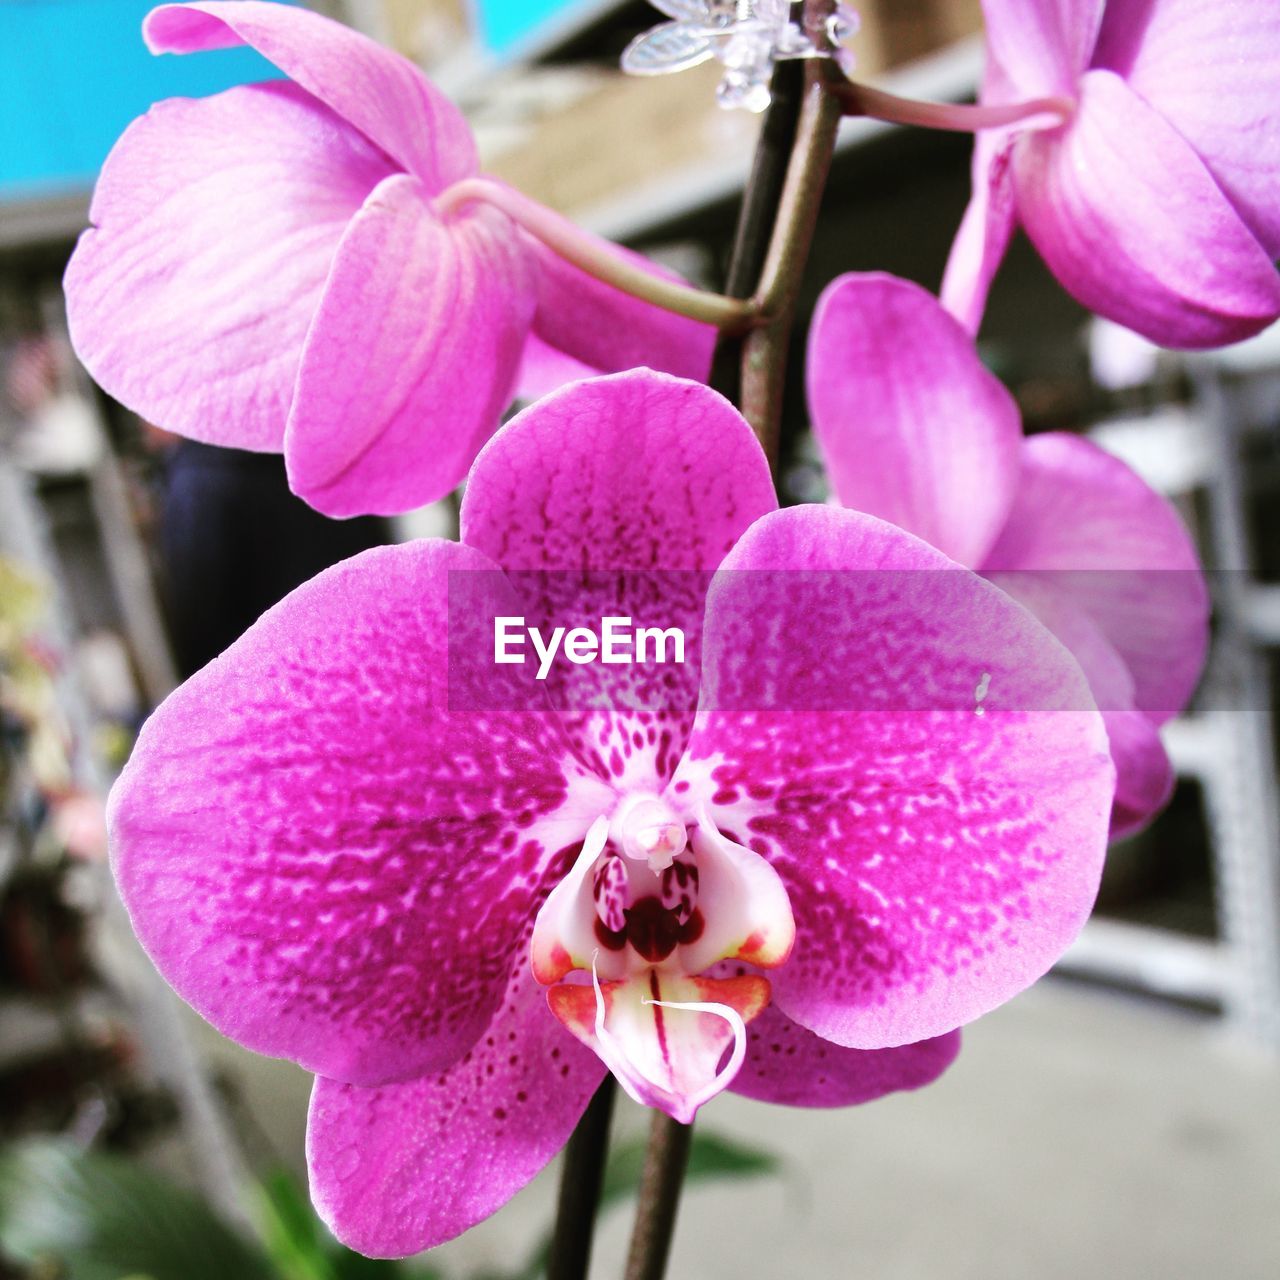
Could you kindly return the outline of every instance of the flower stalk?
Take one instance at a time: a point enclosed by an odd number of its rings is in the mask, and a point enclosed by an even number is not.
[[[803,89],[803,66],[798,61],[784,61],[776,66],[771,84],[771,104],[765,116],[741,207],[726,279],[725,292],[729,297],[747,299],[755,292],[770,242],[795,138]],[[743,335],[722,334],[717,345],[709,381],[711,386],[736,404],[740,401]]]
[[[711,385],[738,401],[775,471],[777,463],[782,388],[795,301],[817,218],[818,207],[829,168],[841,113],[838,99],[829,91],[834,71],[824,60],[803,64],[785,62],[776,69],[772,85],[773,100],[765,120],[740,214],[726,284],[730,295],[751,293],[765,322],[742,338],[722,337],[712,372]],[[661,1112],[654,1112],[624,1280],[663,1280],[692,1141],[692,1125],[683,1125]],[[811,0],[806,8],[820,15],[831,7],[829,0]]]
[[[554,1232],[547,1265],[547,1280],[586,1280],[604,1172],[616,1087],[613,1075],[606,1074],[565,1149]]]
[[[731,332],[744,330],[756,320],[756,308],[750,300],[732,299],[666,279],[627,260],[612,247],[581,230],[565,218],[499,182],[479,177],[462,179],[446,189],[434,202],[438,214],[447,220],[470,202],[484,202],[498,209],[527,232],[570,263],[614,288],[674,313]]]
[[[803,93],[795,141],[779,201],[776,221],[753,300],[764,322],[747,335],[742,348],[740,409],[759,439],[772,467],[776,469],[780,442],[780,420],[789,342],[799,288],[810,248],[842,113],[839,97],[832,91],[842,73],[828,60],[812,60],[805,65]]]
[[[843,81],[833,83],[832,92],[839,101],[846,116],[863,116],[888,122],[956,132],[973,132],[1019,124],[1035,128],[1052,128],[1064,124],[1074,112],[1075,105],[1069,98],[1056,96],[998,105],[937,103],[905,98],[859,83]]]
[[[681,1190],[691,1148],[693,1128],[675,1120],[663,1112],[654,1111],[640,1189],[640,1198],[625,1273],[625,1280],[663,1280],[670,1250]]]

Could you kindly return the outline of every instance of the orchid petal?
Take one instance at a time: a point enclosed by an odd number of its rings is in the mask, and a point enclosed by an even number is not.
[[[150,421],[195,439],[244,449],[279,451],[305,335],[345,224],[391,166],[359,135],[298,87],[283,83],[240,87],[204,100],[174,99],[157,105],[127,129],[106,160],[90,209],[91,228],[81,236],[64,281],[71,335],[79,357],[104,389]]]
[[[823,1039],[788,1017],[773,1003],[748,1025],[746,1061],[730,1087],[733,1092],[762,1102],[793,1106],[830,1108],[864,1104],[894,1092],[921,1088],[939,1078],[958,1056],[961,1038],[959,1030],[914,1044],[876,1050],[847,1049]]]
[[[1155,723],[1140,710],[1104,712],[1112,754],[1117,766],[1117,783],[1111,819],[1111,839],[1117,840],[1129,837],[1144,829],[1169,801],[1176,785],[1176,774]]]
[[[1006,252],[1017,222],[1011,174],[1012,151],[1017,135],[1007,130],[988,130],[976,135],[971,169],[972,193],[949,255],[940,291],[941,304],[972,334],[978,333],[993,279]]]
[[[1106,0],[982,0],[988,46],[992,60],[999,66],[1018,96],[1029,98],[1052,94],[1074,95],[1076,78],[1084,71],[1094,47]]]
[[[629,1095],[642,1105],[660,1108],[681,1123],[691,1124],[699,1107],[726,1087],[741,1064],[745,1047],[745,1026],[769,1001],[769,981],[756,975],[724,979],[684,976],[648,969],[624,981],[601,984],[593,973],[592,985],[561,984],[547,990],[548,1003],[558,1019],[601,1057]],[[730,1062],[720,1067],[726,1050],[730,1050]]]
[[[1209,599],[1193,543],[1174,509],[1125,464],[1090,441],[1071,435],[1055,433],[1031,438],[1026,444],[1022,479],[1009,521],[983,566],[984,572],[1030,571],[1061,600],[1069,602],[1092,618],[1126,663],[1135,683],[1135,706],[1160,724],[1183,709],[1198,681],[1207,648]]]
[[[537,914],[530,947],[533,976],[540,984],[547,985],[558,982],[574,970],[585,970],[591,966],[593,953],[600,947],[594,933],[595,913],[581,910],[589,890],[587,880],[606,844],[609,832],[609,819],[601,815],[590,827],[573,868],[556,885]]]
[[[540,399],[570,382],[582,380],[596,375],[598,371],[545,342],[531,330],[526,341],[516,385],[516,395],[518,399],[528,402]]]
[[[525,237],[539,267],[538,306],[533,324],[536,334],[550,346],[595,371],[610,373],[643,366],[703,382],[708,375],[718,331],[713,326],[695,321],[619,291],[581,270],[532,237]],[[625,257],[660,278],[680,279],[640,255],[578,229],[575,234],[619,257]]]
[[[601,615],[631,617],[636,627],[681,627],[686,640],[683,664],[554,665],[545,683],[581,753],[601,773],[631,787],[660,791],[684,747],[697,698],[698,647],[705,585],[711,571],[756,516],[777,506],[764,455],[743,419],[727,401],[707,388],[646,369],[567,386],[516,416],[482,451],[471,473],[461,512],[462,538],[503,565],[521,592],[528,622],[543,628],[600,622]]]
[[[778,1008],[807,1028],[848,1048],[885,1048],[935,1037],[988,1011],[1037,979],[1076,936],[1093,903],[1103,858],[1114,777],[1104,729],[1079,667],[1053,636],[1007,596],[916,538],[871,516],[808,505],[757,520],[726,560],[708,595],[702,704],[679,781],[715,788],[709,812],[725,835],[767,856],[783,879],[798,929],[794,953],[772,979]]]
[[[687,972],[698,973],[727,958],[735,958],[770,970],[786,962],[795,941],[795,926],[785,888],[776,870],[761,855],[732,841],[718,831],[704,813],[700,814],[693,840],[698,874],[698,904],[706,925],[700,938],[679,948],[680,963]]]
[[[1158,728],[1149,715],[1135,707],[1135,679],[1127,664],[1094,620],[1063,587],[1054,573],[1005,571],[988,574],[989,579],[1030,610],[1069,650],[1083,669],[1107,728],[1109,744],[1117,775],[1111,825],[1112,839],[1122,838],[1143,827],[1167,802],[1174,786],[1173,769],[1159,737]]]
[[[1022,442],[1020,415],[1011,394],[979,361],[970,337],[927,291],[905,280],[881,274],[840,276],[821,296],[811,329],[807,362],[809,408],[836,494],[843,505],[887,520],[919,536],[961,564],[977,565],[994,541],[1013,500]]]
[[[1059,130],[1021,135],[1015,151],[1013,170],[1019,215],[1031,239],[1064,286],[1081,304],[1164,345],[1189,348],[1211,347],[1252,336],[1280,315],[1280,273],[1191,146],[1173,126],[1111,71],[1091,71],[1082,79],[1079,105],[1073,119]]]
[[[258,1052],[289,1057],[319,1074],[362,1085],[387,1083],[449,1066],[474,1042],[500,1002],[512,960],[544,890],[561,876],[608,793],[575,765],[553,716],[532,710],[478,715],[449,709],[463,676],[447,662],[446,629],[454,623],[453,643],[474,648],[475,640],[446,606],[450,578],[501,581],[482,554],[453,544],[425,541],[369,551],[317,576],[267,613],[225,653],[172,694],[150,718],[111,797],[110,821],[115,877],[142,944],[177,992],[220,1030]],[[507,706],[536,705],[508,667],[499,669],[511,683]]]
[[[407,175],[393,175],[380,184],[350,224],[340,244],[304,350],[284,447],[292,489],[317,509],[332,516],[398,513],[442,497],[456,487],[509,402],[534,302],[527,261],[506,215],[487,206],[476,206],[446,222],[436,216],[419,181]]]
[[[1157,3],[1152,0],[1109,0],[1094,64],[1117,72],[1192,145],[1271,257],[1280,256],[1280,131],[1280,8],[1271,0],[1232,0],[1229,4]]]
[[[644,368],[571,385],[523,411],[480,453],[470,478],[461,513],[462,538],[510,571],[713,570],[755,518],[777,507],[765,456],[741,415],[719,394],[698,384]]]
[[[364,135],[402,167],[419,177],[433,195],[478,169],[471,132],[457,107],[436,89],[409,60],[348,27],[296,6],[250,0],[217,0],[213,3],[165,4],[151,11],[143,25],[144,38],[153,53],[185,53],[248,44]]]
[[[318,1079],[312,1098],[307,1147],[312,1196],[318,1212],[342,1242],[368,1256],[400,1258],[449,1240],[493,1213],[538,1172],[564,1144],[605,1072],[603,1062],[567,1034],[551,1014],[521,955],[515,967],[504,1002],[474,1049],[456,1065],[438,1075],[373,1089]]]

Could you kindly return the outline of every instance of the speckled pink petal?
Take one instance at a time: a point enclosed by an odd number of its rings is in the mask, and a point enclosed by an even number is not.
[[[916,534],[961,564],[977,565],[996,538],[1013,498],[1022,443],[1020,415],[1012,396],[980,362],[970,337],[927,290],[885,274],[843,275],[823,291],[810,332],[807,365],[808,400],[814,428],[838,499],[846,506],[880,517]]]
[[[1251,336],[1280,316],[1280,273],[1184,136],[1111,71],[1091,71],[1082,78],[1079,106],[1070,123],[1056,131],[1020,136],[1012,165],[1019,214],[1026,231],[1061,283],[1080,303],[1166,347],[1195,348],[1218,346]]]
[[[1076,77],[1084,70],[1095,43],[1106,0],[982,0],[990,58],[1003,69],[1018,96],[1028,98],[1052,94],[1073,95]]]
[[[71,336],[79,357],[103,388],[148,421],[196,439],[244,449],[280,451],[303,341],[343,229],[371,190],[392,170],[384,156],[314,99],[292,84],[242,86],[204,100],[173,99],[159,104],[129,127],[110,153],[99,179],[90,212],[92,227],[81,236],[64,280]]]
[[[1280,257],[1280,93],[1280,6],[1273,0],[1222,0],[1208,4],[1173,0],[1108,0],[1094,64],[1117,72],[1191,143],[1270,255]]]
[[[1134,675],[1106,635],[1053,572],[1016,571],[989,573],[988,578],[1027,608],[1068,648],[1083,670],[1107,728],[1109,745],[1117,775],[1110,830],[1113,840],[1129,835],[1144,826],[1168,800],[1174,785],[1173,770],[1153,719],[1135,705],[1136,689]]]
[[[569,385],[517,415],[482,452],[470,477],[461,512],[462,538],[509,570],[714,570],[751,522],[777,505],[764,455],[741,414],[719,394],[694,382],[642,368]]]
[[[934,1082],[956,1060],[960,1046],[959,1030],[918,1043],[877,1050],[847,1049],[823,1039],[786,1016],[772,1004],[747,1026],[747,1058],[730,1088],[733,1092],[767,1103],[806,1107],[842,1107],[867,1103],[894,1092],[917,1089]]]
[[[1017,497],[1004,532],[982,566],[983,571],[1032,570],[1053,593],[1088,614],[1119,653],[1134,679],[1136,706],[1161,724],[1184,707],[1200,676],[1207,646],[1209,598],[1193,543],[1175,510],[1124,463],[1089,441],[1068,434],[1054,433],[1028,439]]]
[[[291,488],[317,509],[331,516],[398,513],[437,499],[456,487],[509,404],[534,303],[529,262],[506,214],[477,204],[447,221],[439,220],[417,178],[394,174],[371,194],[344,234],[304,349],[295,400],[284,441]]]
[[[446,666],[447,582],[451,572],[501,582],[483,555],[452,543],[423,541],[370,551],[322,573],[265,614],[240,640],[168,698],[147,722],[111,798],[110,825],[114,873],[141,943],[173,987],[219,1030],[258,1052],[292,1058],[310,1070],[351,1083],[380,1084],[443,1068],[465,1053],[497,1008],[517,950],[543,893],[568,867],[603,801],[600,783],[580,777],[553,717],[536,712],[450,713],[447,704],[455,674]]]
[[[402,1257],[443,1243],[492,1214],[546,1165],[567,1139],[606,1070],[602,1062],[564,1030],[546,1006],[545,995],[531,977],[522,955],[510,980],[503,1005],[472,1051],[454,1067],[437,1075],[374,1089],[317,1079],[310,1111],[307,1147],[312,1199],[319,1213],[340,1241],[370,1257]]]
[[[484,449],[473,468],[461,509],[462,538],[514,573],[531,625],[600,625],[601,613],[632,617],[635,626],[683,627],[687,644],[684,664],[555,665],[546,683],[582,753],[603,775],[660,789],[683,748],[696,701],[699,637],[706,578],[755,517],[777,505],[764,456],[742,417],[725,399],[703,386],[646,369],[569,385],[516,416]]]
[[[710,589],[705,644],[703,699],[680,780],[714,786],[710,814],[726,835],[770,857],[786,886],[798,931],[793,956],[771,976],[777,1007],[807,1028],[848,1048],[881,1049],[931,1038],[970,1021],[1034,982],[1073,940],[1091,908],[1103,859],[1114,779],[1105,732],[1079,667],[1052,635],[997,588],[964,570],[913,536],[868,515],[808,505],[763,517],[737,544]]]
[[[538,241],[525,237],[539,264],[539,303],[533,326],[539,337],[550,346],[595,371],[609,373],[643,366],[701,381],[707,377],[717,336],[716,329],[625,294],[578,269]],[[578,229],[578,234],[662,277],[678,278],[635,253]]]
[[[399,165],[418,176],[434,194],[478,169],[474,143],[462,114],[408,59],[342,24],[301,8],[256,0],[218,0],[214,3],[170,4],[153,9],[143,24],[144,36],[152,52],[184,53],[248,44],[378,146]]]

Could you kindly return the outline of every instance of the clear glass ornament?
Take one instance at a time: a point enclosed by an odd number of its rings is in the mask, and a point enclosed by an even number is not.
[[[727,109],[741,108],[759,113],[770,103],[770,81],[777,60],[832,56],[837,45],[858,30],[858,15],[841,3],[827,20],[825,32],[830,47],[818,47],[792,18],[789,0],[650,0],[669,19],[633,40],[622,55],[621,68],[629,74],[652,76],[680,71],[716,57],[726,70],[717,90],[717,103]],[[842,51],[841,65],[847,69],[848,51]]]

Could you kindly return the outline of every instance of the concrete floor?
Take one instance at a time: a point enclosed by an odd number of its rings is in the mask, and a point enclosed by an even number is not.
[[[1280,1061],[1231,1042],[1213,1022],[1146,1003],[1049,980],[971,1028],[961,1058],[942,1081],[921,1092],[835,1113],[774,1108],[725,1095],[702,1110],[699,1126],[780,1156],[784,1172],[763,1179],[693,1188],[682,1205],[669,1280],[782,1280],[1082,1280],[1276,1280],[1280,1275]],[[551,1170],[491,1220],[431,1258],[458,1279],[485,1267],[514,1266],[549,1221],[555,1188]],[[229,1045],[218,1055],[242,1080],[251,1107],[282,1150],[299,1157],[307,1081],[290,1067],[254,1060]],[[631,1215],[625,1206],[606,1216],[599,1231],[592,1280],[617,1280],[625,1253]],[[645,1116],[623,1098],[619,1125],[624,1134],[642,1131]]]

